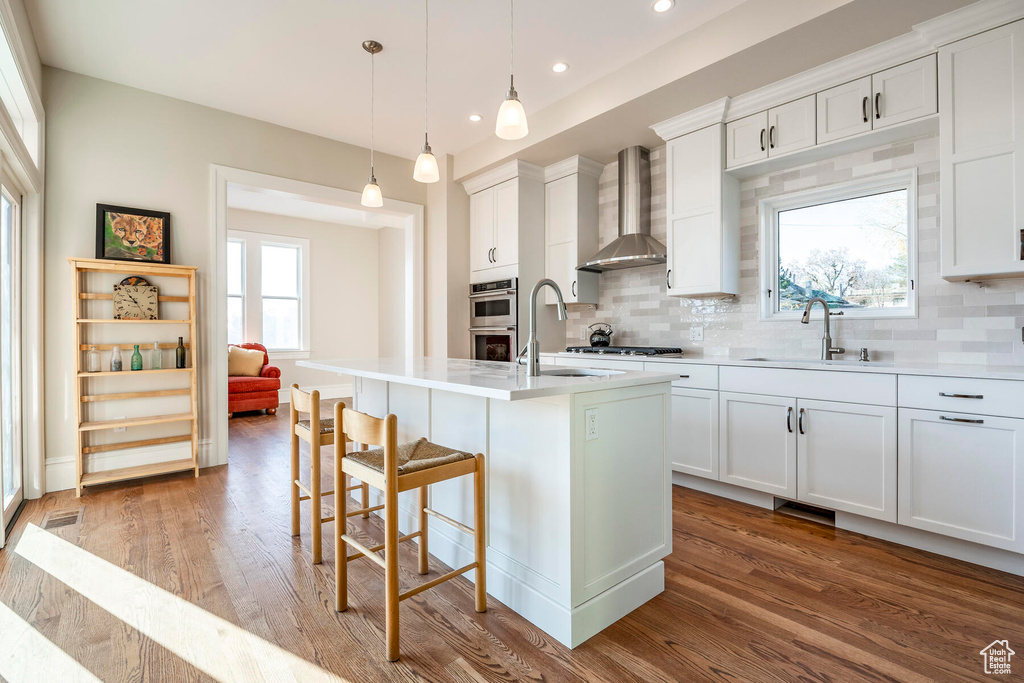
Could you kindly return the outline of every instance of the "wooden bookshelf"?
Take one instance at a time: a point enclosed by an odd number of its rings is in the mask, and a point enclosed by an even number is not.
[[[74,269],[74,327],[77,455],[76,460],[76,495],[81,496],[83,487],[190,470],[198,477],[198,436],[196,331],[196,267],[186,266],[69,258],[69,262]],[[91,344],[86,341],[94,327],[112,325],[115,331],[124,326],[130,333],[137,325],[160,325],[165,334],[177,326],[188,340],[185,346],[190,350],[191,366],[181,369],[175,368],[90,372],[84,371],[86,354],[92,346],[108,352],[115,344],[108,342]],[[184,278],[187,282],[188,296],[158,296],[162,304],[187,304],[188,317],[153,320],[113,320],[112,292],[85,291],[85,283],[90,273],[159,278]],[[190,458],[104,470],[91,470],[89,455],[131,449],[186,442],[191,444]],[[99,406],[121,401],[131,404],[134,412],[157,399],[188,395],[189,407],[187,412],[154,411],[126,418],[94,419]],[[135,432],[145,426],[179,424],[188,425],[188,433],[109,443],[96,443],[96,435],[123,428],[130,428]],[[116,384],[116,377],[134,377],[133,381],[115,391],[101,393],[96,390],[93,379],[107,378]],[[159,377],[188,377],[188,387],[162,388],[152,383]],[[174,349],[177,344],[163,342],[158,345],[161,350]],[[122,349],[132,349],[137,342],[118,343]],[[93,317],[107,313],[109,318]],[[139,336],[136,329],[129,337]]]

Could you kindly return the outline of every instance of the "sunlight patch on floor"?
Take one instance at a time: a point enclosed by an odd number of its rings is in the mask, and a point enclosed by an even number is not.
[[[32,626],[4,604],[0,602],[0,639],[3,645],[0,649],[0,678],[13,683],[20,681],[61,681],[65,683],[99,683],[100,679],[36,630]]]
[[[46,531],[33,524],[28,524],[14,551],[111,614],[218,681],[289,681],[347,683],[345,679],[326,671],[287,651]]]

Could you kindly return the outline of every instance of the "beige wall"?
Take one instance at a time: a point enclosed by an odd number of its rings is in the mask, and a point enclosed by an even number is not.
[[[43,71],[43,99],[47,112],[47,146],[45,222],[46,430],[47,477],[52,469],[66,472],[74,453],[73,369],[71,275],[66,257],[94,255],[94,215],[96,202],[171,211],[172,261],[199,266],[200,440],[209,435],[209,421],[221,408],[214,405],[211,348],[212,273],[211,164],[218,164],[360,192],[365,181],[369,159],[365,149],[132,88],[47,67]],[[376,175],[387,197],[422,204],[426,202],[426,187],[412,180],[412,161],[378,153],[375,160]]]
[[[380,357],[396,357],[405,355],[405,298],[406,274],[404,265],[405,261],[405,231],[394,228],[382,228],[379,233],[378,276],[379,307],[378,320]]]
[[[310,268],[310,359],[328,359],[366,357],[376,357],[378,353],[378,242],[381,230],[356,227],[236,209],[228,209],[228,229],[308,239]],[[271,363],[282,370],[281,383],[283,389],[296,382],[301,386],[329,386],[342,383],[341,378],[326,376],[322,372],[296,366],[296,359],[274,359]],[[343,298],[345,306],[338,306]]]

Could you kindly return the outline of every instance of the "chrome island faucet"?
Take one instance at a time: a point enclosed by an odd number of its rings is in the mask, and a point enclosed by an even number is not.
[[[822,360],[833,360],[833,354],[845,354],[845,349],[838,347],[833,347],[830,332],[830,317],[831,313],[829,305],[823,298],[816,297],[807,302],[803,315],[799,321],[803,324],[809,324],[811,309],[815,303],[820,303],[824,310],[824,333],[822,341]]]
[[[537,335],[537,305],[539,292],[545,284],[553,288],[557,298],[558,318],[562,321],[567,320],[567,312],[561,291],[556,282],[550,279],[542,279],[533,287],[530,297],[530,306],[529,313],[530,317],[529,338],[527,344],[517,357],[517,363],[528,365],[528,376],[535,377],[540,375],[539,342]]]

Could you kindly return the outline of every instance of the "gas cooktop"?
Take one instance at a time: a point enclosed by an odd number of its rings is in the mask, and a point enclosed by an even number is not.
[[[582,346],[567,347],[567,353],[587,354],[612,355],[650,356],[671,355],[682,355],[682,348],[662,347],[624,346],[608,346],[604,347]]]

